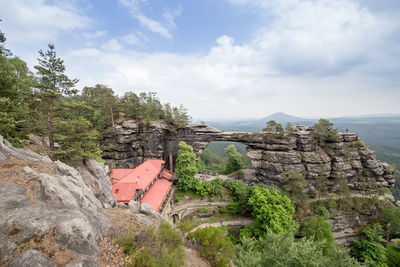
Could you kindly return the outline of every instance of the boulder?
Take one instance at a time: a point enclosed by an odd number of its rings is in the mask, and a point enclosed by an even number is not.
[[[78,260],[70,263],[64,266],[67,267],[97,267],[99,266],[94,259],[90,258],[82,258]]]
[[[136,201],[132,200],[128,203],[128,208],[131,210],[135,212],[139,212],[140,208],[140,203]]]
[[[155,212],[151,205],[150,205],[146,203],[142,203],[140,207],[140,213],[147,215],[153,215]]]
[[[44,254],[36,250],[27,250],[9,264],[9,267],[55,267],[56,265],[53,261]]]
[[[106,204],[110,206],[115,203],[115,199],[111,199],[111,190],[106,192],[111,186],[104,166],[98,165],[94,162],[88,161],[88,166],[81,166],[82,172],[59,161],[53,163],[48,158],[26,150],[14,148],[0,136],[0,158],[11,162],[2,167],[11,166],[15,172],[20,172],[17,183],[11,185],[0,181],[0,265],[8,261],[12,261],[13,266],[23,266],[27,260],[36,258],[39,265],[43,260],[42,253],[34,250],[25,253],[16,259],[11,258],[17,248],[17,244],[29,242],[33,239],[40,243],[41,238],[51,237],[50,242],[56,242],[55,246],[62,246],[81,255],[98,256],[99,252],[98,242],[104,232],[108,231],[112,225],[105,209]],[[40,188],[35,191],[27,190],[33,180]],[[39,266],[33,259],[29,266]],[[46,168],[40,169],[41,161],[45,164]],[[13,163],[14,158],[20,160]]]

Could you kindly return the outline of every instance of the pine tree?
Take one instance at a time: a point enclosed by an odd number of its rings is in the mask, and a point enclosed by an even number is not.
[[[54,150],[53,123],[52,115],[55,102],[60,96],[75,94],[77,91],[73,88],[78,81],[77,79],[71,79],[64,74],[65,70],[64,61],[56,55],[55,46],[49,43],[47,52],[39,51],[40,58],[38,58],[39,65],[34,67],[37,71],[39,85],[41,92],[40,97],[48,101],[47,122],[47,127],[49,138],[50,148]]]

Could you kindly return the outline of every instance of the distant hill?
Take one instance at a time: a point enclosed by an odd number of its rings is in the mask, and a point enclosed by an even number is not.
[[[369,146],[376,151],[378,158],[391,164],[395,163],[398,168],[400,168],[400,115],[396,114],[380,114],[376,115],[356,116],[349,117],[326,118],[334,123],[334,127],[342,131],[347,129],[351,132],[355,132],[359,134],[360,138]],[[205,123],[218,129],[226,131],[260,132],[266,125],[267,121],[274,120],[284,126],[289,122],[293,124],[298,124],[310,126],[318,122],[318,119],[311,119],[298,117],[279,112],[260,119],[232,120],[218,121],[205,121]]]

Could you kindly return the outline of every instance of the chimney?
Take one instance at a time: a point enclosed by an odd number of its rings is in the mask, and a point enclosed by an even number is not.
[[[172,154],[169,154],[169,159],[170,167],[170,171],[173,172],[173,159]]]

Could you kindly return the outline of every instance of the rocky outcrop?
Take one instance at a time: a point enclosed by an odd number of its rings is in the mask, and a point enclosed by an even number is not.
[[[206,125],[198,124],[181,127],[172,126],[159,121],[146,124],[139,124],[134,121],[122,121],[114,128],[110,128],[105,132],[102,147],[105,151],[104,158],[111,168],[132,168],[151,158],[163,158],[169,166],[168,155],[172,154],[174,160],[176,159],[179,141],[184,141],[192,146],[197,154],[201,153],[211,141],[231,141],[240,142],[247,145],[247,153],[255,170],[256,176],[251,182],[259,182],[269,184],[281,184],[286,172],[293,171],[303,173],[308,181],[310,186],[309,195],[314,196],[318,195],[315,177],[319,175],[326,175],[328,187],[329,192],[335,192],[338,177],[345,175],[351,190],[365,191],[366,187],[371,190],[375,187],[392,187],[395,181],[394,176],[388,172],[388,165],[379,161],[372,150],[360,144],[358,135],[354,133],[339,133],[338,141],[322,147],[318,145],[317,139],[313,137],[311,127],[299,127],[297,133],[291,136],[277,137],[272,135],[257,133],[240,133],[224,132]]]
[[[248,182],[281,185],[287,171],[295,171],[303,174],[308,181],[308,195],[315,200],[321,197],[317,177],[325,177],[323,182],[326,186],[327,193],[337,193],[339,189],[338,185],[340,179],[346,179],[350,189],[353,195],[370,196],[376,193],[380,187],[392,188],[396,179],[389,171],[388,165],[379,161],[376,157],[374,152],[360,142],[357,133],[338,133],[338,141],[320,146],[309,127],[298,127],[298,131],[295,135],[279,137],[272,135],[257,133],[238,133],[224,132],[208,126],[199,124],[182,127],[176,127],[160,122],[152,122],[148,124],[139,124],[134,121],[125,121],[119,123],[116,127],[107,129],[102,142],[102,148],[106,150],[103,157],[111,168],[132,168],[151,158],[163,158],[169,167],[169,154],[172,154],[174,160],[176,159],[179,141],[184,141],[193,147],[198,156],[207,146],[211,141],[228,141],[241,142],[247,146],[247,155],[251,160],[255,175]],[[341,245],[346,246],[357,236],[359,227],[367,222],[371,215],[367,215],[361,220],[362,215],[356,217],[352,214],[336,214],[330,220],[335,237]],[[179,214],[171,214],[174,220],[179,221]]]
[[[53,162],[47,157],[42,156],[28,150],[14,148],[0,136],[0,249],[0,265],[8,263],[12,266],[24,266],[25,262],[33,260],[30,266],[40,266],[63,265],[73,261],[77,261],[74,266],[80,266],[79,259],[85,259],[89,262],[95,262],[92,259],[99,255],[98,241],[100,240],[102,233],[107,231],[111,226],[111,222],[104,208],[115,206],[116,202],[111,192],[111,184],[106,172],[107,168],[102,164],[89,160],[85,164],[76,169],[59,161]],[[39,265],[43,262],[51,262],[45,265]],[[37,260],[37,265],[33,264]]]

